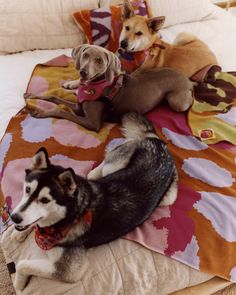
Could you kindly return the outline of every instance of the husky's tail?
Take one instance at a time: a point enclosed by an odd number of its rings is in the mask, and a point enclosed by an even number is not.
[[[126,138],[131,139],[143,139],[149,137],[158,137],[154,128],[151,122],[144,117],[143,115],[136,113],[128,113],[123,116],[122,121],[122,128],[123,134]]]

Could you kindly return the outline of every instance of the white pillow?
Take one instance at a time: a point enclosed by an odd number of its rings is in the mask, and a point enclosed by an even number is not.
[[[214,7],[210,0],[146,0],[149,10],[150,15],[155,16],[165,16],[166,18],[165,22],[163,27],[166,27],[182,23],[198,21],[209,16],[214,9]],[[114,4],[119,4],[123,3],[123,0],[100,0],[99,4],[102,6]]]
[[[198,21],[204,19],[210,15],[214,9],[214,7],[210,0],[146,0],[149,8],[153,16],[165,16],[166,18],[165,22],[163,27],[166,27],[182,23]]]
[[[0,0],[0,54],[3,54],[17,52],[34,49],[48,49],[67,48],[76,46],[84,41],[84,34],[79,30],[72,17],[72,12],[82,9],[89,9],[98,8],[98,4],[99,0],[16,0]]]

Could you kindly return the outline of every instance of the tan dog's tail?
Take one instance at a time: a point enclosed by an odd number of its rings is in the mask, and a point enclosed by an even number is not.
[[[183,33],[179,33],[176,37],[174,41],[174,44],[177,45],[184,45],[193,41],[197,39],[198,39],[195,35],[187,32],[181,32]]]

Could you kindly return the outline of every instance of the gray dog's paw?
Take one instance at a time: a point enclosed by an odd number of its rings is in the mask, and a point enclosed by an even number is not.
[[[63,84],[62,87],[66,89],[74,89],[78,88],[79,82],[79,80],[71,80],[73,81],[68,81]]]
[[[43,117],[43,113],[44,113],[43,111],[37,108],[29,107],[28,106],[28,110],[30,114],[30,115],[36,118],[40,118]]]

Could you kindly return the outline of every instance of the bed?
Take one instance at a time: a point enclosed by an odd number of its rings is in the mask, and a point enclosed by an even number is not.
[[[22,25],[22,18],[14,20],[12,26],[8,26],[7,30],[0,29],[0,58],[0,76],[1,80],[0,87],[0,136],[3,140],[0,149],[0,164],[3,165],[5,155],[4,132],[11,130],[11,122],[8,127],[9,122],[25,105],[23,94],[29,85],[33,70],[37,64],[41,64],[62,55],[71,56],[71,48],[85,41],[82,31],[75,25],[70,17],[72,12],[84,8],[91,9],[121,1],[92,0],[88,1],[68,1],[66,5],[62,0],[50,5],[45,0],[35,1],[24,0],[21,8],[15,1],[5,1],[0,3],[4,7],[2,21],[4,23],[7,11],[9,17],[18,13],[30,15],[29,21],[24,24],[24,29],[21,36],[14,35],[17,25]],[[231,283],[218,277],[213,273],[209,274],[198,270],[186,264],[151,250],[133,241],[125,239],[120,239],[109,244],[91,250],[89,254],[90,263],[87,277],[76,284],[70,285],[39,278],[33,278],[25,290],[21,294],[141,294],[169,294],[178,290],[177,294],[211,294]],[[187,0],[183,1],[149,0],[148,3],[152,10],[153,15],[166,15],[166,25],[161,31],[162,38],[171,43],[178,33],[184,31],[192,32],[208,44],[210,48],[216,55],[223,72],[236,71],[236,57],[235,53],[236,41],[233,33],[236,29],[236,19],[228,13],[205,0]],[[47,35],[48,40],[38,34],[35,38],[28,39],[27,31],[29,24],[33,27],[35,16],[39,15],[39,24],[43,17],[47,25],[46,31],[55,30],[55,25],[60,31],[60,37]],[[23,254],[31,247],[30,240],[24,246],[8,245],[10,252],[3,247],[6,261],[11,262],[12,258],[20,259],[19,246]],[[39,25],[31,28],[33,36],[37,30],[42,30],[42,35],[46,32]],[[57,26],[57,17],[63,18],[63,23]],[[15,38],[15,44],[11,40]],[[24,38],[28,42],[23,42]]]

